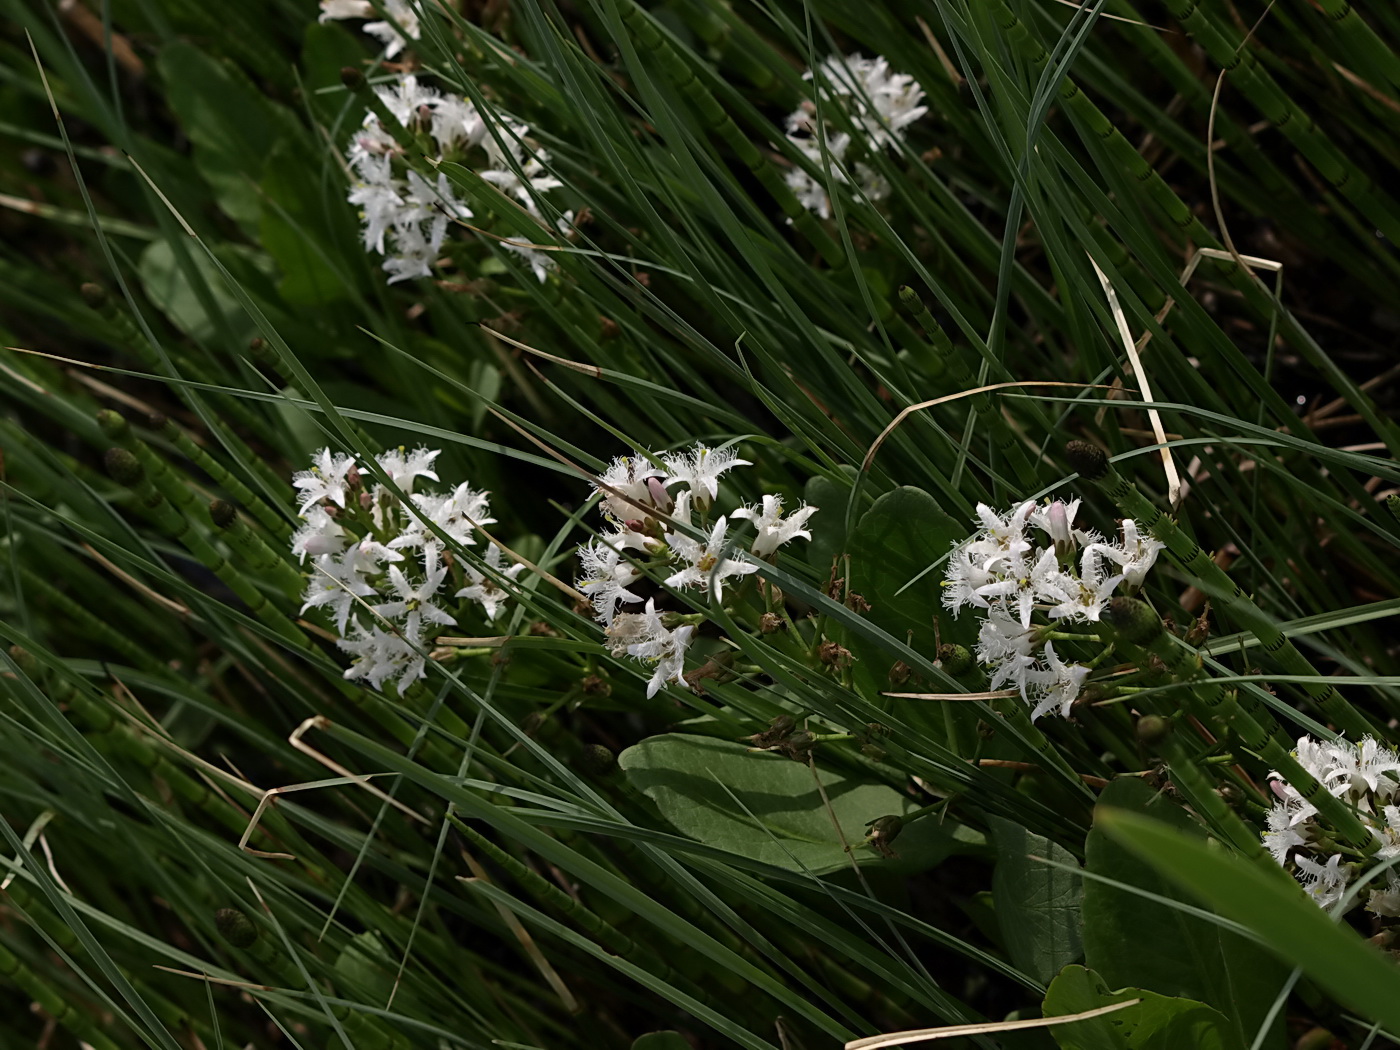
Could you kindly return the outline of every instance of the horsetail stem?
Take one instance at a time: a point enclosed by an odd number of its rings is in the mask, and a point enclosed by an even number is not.
[[[220,530],[231,549],[247,562],[250,567],[277,586],[291,599],[299,597],[304,588],[304,579],[283,557],[254,532],[240,516],[233,505],[223,500],[214,500],[206,507],[210,520]]]
[[[1328,683],[1273,621],[1175,522],[1144,497],[1131,480],[1118,473],[1104,452],[1096,447],[1077,440],[1066,444],[1066,455],[1072,467],[1107,496],[1125,517],[1132,518],[1162,543],[1183,568],[1197,578],[1214,603],[1255,635],[1264,650],[1287,674],[1314,678],[1318,681],[1302,683],[1302,690],[1334,724],[1357,739],[1377,732],[1368,720]]]
[[[674,89],[688,99],[696,109],[705,130],[721,139],[762,185],[797,231],[820,253],[824,261],[833,268],[842,268],[847,264],[841,248],[820,225],[813,215],[803,207],[774,166],[748,138],[684,59],[650,20],[649,16],[629,0],[621,6],[621,16],[641,47],[654,56]]]
[[[1162,662],[1170,676],[1185,685],[1199,712],[1225,726],[1246,747],[1270,765],[1332,824],[1349,844],[1369,855],[1380,848],[1381,843],[1345,802],[1333,795],[1321,784],[1256,720],[1239,706],[1232,694],[1203,674],[1198,657],[1193,657],[1186,647],[1176,644],[1167,634],[1159,617],[1143,601],[1119,596],[1112,601],[1104,615],[1107,622],[1123,635],[1121,645],[1139,648]],[[1153,626],[1144,625],[1144,620],[1151,620]]]
[[[246,485],[203,448],[195,442],[187,432],[166,416],[156,413],[148,420],[151,428],[168,440],[187,458],[228,493],[237,502],[247,509],[263,528],[282,543],[288,541],[292,533],[291,525]]]

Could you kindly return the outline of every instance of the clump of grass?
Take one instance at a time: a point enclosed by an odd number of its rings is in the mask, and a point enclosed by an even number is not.
[[[140,0],[93,12],[7,0],[0,176],[4,409],[0,824],[4,837],[3,1039],[138,1045],[814,1047],[939,1025],[980,1046],[1215,1041],[1224,1046],[1365,1045],[1400,1031],[1391,947],[1397,595],[1394,343],[1397,18],[1334,4],[1276,6],[1250,28],[1226,5],[814,4],[372,4],[263,1],[218,8]]]

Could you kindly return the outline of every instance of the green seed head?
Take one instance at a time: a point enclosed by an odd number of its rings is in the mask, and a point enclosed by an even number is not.
[[[341,69],[340,74],[343,85],[352,92],[358,93],[366,87],[366,80],[362,71],[352,66],[346,66]]]
[[[100,285],[90,282],[81,284],[80,293],[85,301],[92,309],[99,309],[107,303],[107,295],[105,289]]]
[[[27,677],[33,679],[38,671],[38,663],[35,657],[29,651],[18,645],[11,645],[8,650],[10,656],[18,666],[22,673]]]
[[[598,777],[606,775],[614,769],[616,762],[613,752],[608,748],[600,744],[589,744],[582,751],[581,764],[585,772],[592,776]]]

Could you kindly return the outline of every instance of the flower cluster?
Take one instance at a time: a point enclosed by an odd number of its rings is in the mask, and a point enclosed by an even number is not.
[[[370,0],[320,0],[319,21],[323,23],[332,20],[367,20],[362,31],[384,43],[384,58],[393,60],[407,45],[407,41],[419,39],[421,29],[418,15],[412,0],[380,0],[382,9],[387,18],[382,20]]]
[[[666,588],[705,590],[714,601],[722,601],[727,581],[731,587],[758,569],[755,559],[775,560],[778,548],[795,538],[811,538],[804,524],[818,508],[804,505],[785,515],[782,497],[766,494],[758,505],[740,507],[711,521],[711,512],[719,493],[719,479],[732,468],[750,465],[731,449],[699,445],[681,452],[616,457],[594,484],[610,531],[577,548],[582,570],[575,585],[590,601],[595,618],[606,628],[607,643],[614,655],[630,655],[653,667],[647,695],[651,697],[668,682],[684,683],[684,658],[700,618],[657,610],[655,596],[644,599],[637,592],[647,581],[647,569],[662,575]],[[731,518],[748,520],[756,533],[748,552],[734,551],[729,536]],[[705,537],[696,540],[683,529],[693,527]],[[641,611],[625,610],[624,606],[642,606]]]
[[[374,109],[369,110],[345,154],[353,177],[347,200],[359,209],[365,250],[384,256],[390,283],[432,275],[450,223],[474,218],[470,207],[457,197],[443,172],[431,181],[409,166],[395,129],[384,127]],[[549,155],[540,148],[527,149],[529,125],[481,111],[468,99],[421,84],[416,76],[408,73],[374,89],[379,101],[395,121],[424,144],[431,143],[438,163],[446,159],[466,165],[527,211],[545,229],[551,228],[539,209],[539,196],[563,185],[544,169]],[[387,20],[366,22],[363,30],[386,44],[386,58],[392,58],[420,34],[419,18],[410,0],[383,0]],[[541,282],[555,266],[548,255],[515,237],[498,240],[502,248],[522,257]],[[322,0],[320,20],[375,18],[375,8],[365,0]],[[567,212],[555,226],[559,233],[569,232],[573,212]]]
[[[1139,531],[1133,519],[1123,521],[1121,541],[1110,543],[1097,533],[1074,526],[1081,501],[1054,501],[1040,508],[1031,500],[1002,515],[983,504],[977,505],[979,532],[952,550],[945,574],[943,604],[956,615],[967,605],[984,610],[977,648],[977,659],[992,670],[991,688],[1015,687],[1033,708],[1033,719],[1053,709],[1066,718],[1090,668],[1061,660],[1045,629],[1031,623],[1037,611],[1062,624],[1098,621],[1105,606],[1118,590],[1139,588],[1162,548],[1161,542]]]
[[[1347,804],[1382,843],[1377,857],[1384,859],[1400,855],[1400,813],[1395,798],[1400,789],[1400,754],[1365,736],[1357,745],[1341,739],[1329,743],[1301,737],[1295,753],[1299,763],[1324,789]],[[1277,773],[1270,771],[1270,787],[1278,800],[1268,814],[1263,842],[1278,863],[1290,868],[1305,890],[1321,907],[1329,907],[1342,898],[1356,870],[1345,862],[1327,829],[1319,822],[1317,809]],[[1371,890],[1367,908],[1379,916],[1400,917],[1400,874],[1391,869],[1384,889]]]
[[[826,123],[820,130],[816,121],[817,106],[808,99],[786,119],[787,136],[828,178],[817,180],[800,168],[793,168],[786,176],[787,183],[804,207],[825,219],[831,216],[827,186],[849,183],[845,161],[854,144],[859,155],[878,149],[897,149],[909,125],[928,111],[921,104],[925,94],[911,75],[893,73],[884,57],[869,59],[857,54],[829,56],[815,72],[808,71],[804,78],[818,83],[823,107],[840,106],[863,141],[853,141],[852,136]],[[854,169],[865,197],[872,201],[883,199],[890,191],[889,183],[872,168],[857,159]],[[823,163],[822,139],[825,139],[827,163]]]
[[[454,627],[469,605],[479,605],[488,622],[497,618],[507,595],[499,580],[516,578],[524,566],[503,564],[500,550],[493,543],[483,559],[491,572],[482,572],[456,559],[446,550],[442,534],[467,547],[475,544],[478,527],[491,524],[488,495],[465,482],[446,492],[415,491],[418,479],[440,480],[433,466],[440,450],[398,448],[375,457],[379,466],[412,503],[412,511],[382,483],[366,487],[354,457],[322,449],[314,455],[311,468],[294,474],[303,524],[292,537],[291,550],[309,570],[302,612],[320,608],[337,630],[339,647],[354,657],[345,678],[364,679],[376,689],[395,679],[400,691],[425,674],[424,649],[446,628]]]

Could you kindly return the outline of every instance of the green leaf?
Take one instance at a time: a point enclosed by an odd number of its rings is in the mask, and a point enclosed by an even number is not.
[[[1031,833],[1013,821],[991,815],[990,824],[998,856],[993,878],[993,893],[1002,942],[1018,968],[1043,983],[1049,983],[1056,973],[1082,956],[1081,921],[1082,879],[1075,873],[1031,859],[1030,854],[1077,868],[1074,855],[1049,839]]]
[[[178,42],[166,45],[159,51],[158,64],[162,79],[169,88],[166,97],[194,146],[194,161],[197,169],[213,190],[222,210],[248,229],[255,229],[261,208],[257,185],[267,159],[281,137],[305,134],[287,110],[268,101],[235,67],[218,61],[194,45]]]
[[[1166,995],[1202,1000],[1220,1009],[1228,1017],[1236,1038],[1249,1046],[1286,978],[1286,971],[1263,948],[1209,921],[1094,879],[1084,886],[1083,906],[1085,961],[1112,986],[1138,986]],[[1174,828],[1182,838],[1200,841],[1205,834],[1177,804],[1135,777],[1115,779],[1103,793],[1086,846],[1086,869],[1095,875],[1173,899],[1186,899],[1152,866],[1107,834],[1099,823],[1111,807],[1145,813]],[[1264,1047],[1283,1045],[1282,1018],[1277,1018]]]
[[[1394,1031],[1400,1031],[1400,973],[1393,962],[1348,927],[1337,923],[1313,903],[1289,879],[1272,874],[1157,821],[1124,810],[1107,810],[1097,819],[1103,830],[1165,877],[1182,886],[1223,915],[1251,929],[1259,939],[1350,1008]]]
[[[1099,1017],[1049,1029],[1062,1050],[1244,1050],[1220,1012],[1200,1002],[1189,999],[1163,996],[1148,990],[1130,987],[1111,992],[1100,975],[1081,966],[1069,966],[1051,983],[1045,998],[1043,1012],[1046,1017],[1074,1014],[1138,998],[1139,1004]]]
[[[355,234],[353,208],[343,202],[342,178],[338,171],[327,180],[306,168],[300,149],[283,141],[269,158],[261,185],[263,204],[259,222],[260,242],[282,272],[277,291],[286,302],[299,306],[322,306],[348,298],[354,291],[355,275],[361,268],[345,264],[362,249]]]
[[[741,744],[705,737],[672,734],[646,739],[621,753],[618,761],[633,787],[647,795],[678,830],[706,844],[781,867],[820,874],[849,867],[851,855],[861,863],[882,864],[899,871],[921,871],[940,862],[954,845],[951,829],[931,817],[915,822],[901,833],[893,845],[898,858],[883,860],[863,842],[867,823],[883,815],[908,813],[915,808],[911,800],[885,785],[860,782],[829,770],[819,770],[820,779],[841,830],[839,835],[807,765],[776,754],[751,752]]]
[[[819,517],[814,518],[811,541],[807,546],[806,555],[808,563],[820,573],[829,573],[834,558],[843,550],[846,540],[844,510],[851,488],[852,480],[840,481],[816,474],[807,483],[804,494],[805,502],[820,508]],[[852,478],[855,471],[845,467],[841,473],[851,470]]]
[[[224,332],[243,344],[254,334],[255,327],[217,269],[202,251],[188,249],[186,262],[207,293],[210,310],[196,288],[196,284],[167,241],[156,241],[149,245],[138,260],[138,271],[146,296],[161,309],[175,326],[196,341],[210,342]],[[249,248],[226,243],[219,245],[216,251],[224,265],[241,278],[244,274],[270,276],[272,267],[268,257]]]

